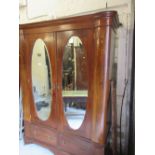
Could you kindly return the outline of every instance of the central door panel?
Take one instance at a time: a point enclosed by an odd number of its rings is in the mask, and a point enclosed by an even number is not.
[[[28,77],[27,78],[29,85],[29,92],[31,102],[30,105],[31,117],[31,121],[41,126],[42,125],[57,128],[58,120],[57,121],[58,115],[57,117],[56,88],[57,79],[56,62],[56,48],[55,33],[43,33],[45,34],[25,35],[25,40],[27,43],[27,47],[26,56],[25,60],[27,65],[26,67]]]
[[[93,30],[76,30],[72,31],[58,32],[57,35],[57,68],[58,74],[57,72],[58,87],[57,92],[58,90],[58,108],[60,116],[60,128],[61,132],[68,132],[78,136],[85,137],[89,139],[91,138],[90,134],[91,134],[92,110],[93,99],[92,96],[93,91],[91,83],[93,82],[93,62],[94,64],[93,57],[94,53],[93,52]],[[74,122],[75,118],[81,121],[79,123],[78,120],[76,125],[76,121]],[[73,44],[73,40],[75,40],[74,42]],[[68,52],[67,50],[68,47]]]

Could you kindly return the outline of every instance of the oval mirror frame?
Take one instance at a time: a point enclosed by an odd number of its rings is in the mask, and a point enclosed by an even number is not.
[[[43,121],[46,121],[49,117],[51,113],[52,105],[52,95],[51,97],[52,83],[51,81],[52,77],[52,73],[50,60],[47,48],[43,40],[41,39],[37,39],[34,44],[32,52],[31,67],[32,88],[33,98],[35,106],[35,110],[39,119]]]
[[[66,119],[70,127],[74,130],[76,130],[80,128],[84,120],[86,113],[86,106],[88,95],[88,65],[86,52],[84,48],[83,44],[81,40],[78,36],[72,36],[68,41],[66,46],[65,47],[63,55],[62,80],[62,94],[64,111]]]

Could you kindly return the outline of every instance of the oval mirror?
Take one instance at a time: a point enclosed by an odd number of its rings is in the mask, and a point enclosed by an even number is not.
[[[52,83],[51,82],[51,75],[50,61],[48,53],[48,51],[45,44],[41,39],[37,39],[35,42],[33,49],[32,56],[31,64],[32,78],[32,83],[33,95],[35,106],[36,111],[38,116],[41,120],[47,120],[50,114],[51,110],[52,99],[51,94]]]
[[[76,129],[80,128],[81,125],[84,119],[84,118],[86,111],[86,105],[88,94],[88,86],[87,63],[87,59],[86,52],[84,49],[82,42],[79,37],[75,36],[72,36],[69,40],[65,48],[63,56],[63,67],[62,84],[62,88],[63,88],[62,92],[64,108],[65,115],[67,119],[69,125],[72,129]]]

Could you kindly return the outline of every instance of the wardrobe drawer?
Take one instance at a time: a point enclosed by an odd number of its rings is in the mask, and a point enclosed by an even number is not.
[[[57,140],[56,132],[53,131],[49,129],[44,128],[39,126],[39,127],[35,125],[32,125],[31,130],[32,135],[34,139],[47,144],[56,146]]]
[[[74,136],[64,135],[60,135],[59,138],[59,145],[61,149],[74,155],[93,155],[93,153],[92,144],[86,141],[84,141],[84,140]]]

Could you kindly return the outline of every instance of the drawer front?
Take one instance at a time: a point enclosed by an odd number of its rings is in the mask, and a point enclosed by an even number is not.
[[[56,132],[52,131],[52,130],[41,127],[34,125],[33,124],[31,128],[31,132],[32,134],[34,139],[39,140],[39,141],[47,144],[56,146],[57,142],[57,136]]]
[[[90,143],[78,138],[78,137],[73,136],[69,136],[59,135],[59,145],[61,149],[74,155],[93,155],[93,151],[91,143]]]

